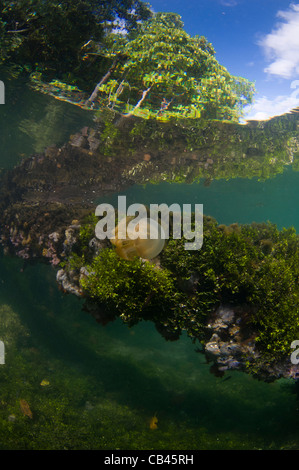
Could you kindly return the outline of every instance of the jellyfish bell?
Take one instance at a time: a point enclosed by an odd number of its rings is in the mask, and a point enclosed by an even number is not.
[[[127,217],[122,219],[115,229],[114,236],[111,241],[115,246],[116,251],[119,256],[127,260],[132,260],[135,256],[145,259],[154,259],[163,250],[165,243],[165,234],[161,225],[153,219],[145,217],[138,220],[131,217]],[[122,238],[124,233],[126,238]]]
[[[152,259],[156,257],[163,250],[165,243],[165,234],[163,229],[161,225],[156,221],[150,218],[143,218],[137,224],[139,235],[136,239],[136,243],[135,244],[137,252],[141,258]]]

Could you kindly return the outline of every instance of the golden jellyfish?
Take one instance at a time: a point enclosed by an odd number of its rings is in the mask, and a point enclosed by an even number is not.
[[[110,240],[113,245],[114,243],[117,254],[124,259],[131,260],[136,256],[145,259],[154,259],[163,249],[165,244],[164,231],[161,225],[153,219],[146,217],[142,218],[138,221],[133,217],[125,217],[120,222],[115,229],[113,236]]]

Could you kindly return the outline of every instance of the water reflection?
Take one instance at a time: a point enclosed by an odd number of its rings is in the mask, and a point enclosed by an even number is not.
[[[48,145],[61,145],[68,140],[70,133],[77,131],[82,127],[92,123],[92,114],[68,103],[63,102],[56,100],[52,97],[35,92],[30,88],[26,77],[12,78],[4,69],[0,70],[0,78],[5,84],[5,105],[0,106],[0,167],[5,168],[11,168],[23,158],[27,157],[36,152],[42,152]]]

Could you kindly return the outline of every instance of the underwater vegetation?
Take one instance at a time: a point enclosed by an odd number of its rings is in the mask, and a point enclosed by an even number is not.
[[[63,271],[72,272],[70,278],[77,277],[84,296],[92,299],[112,312],[117,312],[124,322],[131,326],[144,319],[153,321],[160,332],[170,339],[177,339],[184,330],[192,338],[204,342],[207,334],[207,324],[218,305],[247,305],[245,327],[251,331],[258,349],[264,358],[281,359],[290,353],[290,345],[299,334],[299,315],[297,307],[299,299],[299,237],[293,228],[278,230],[276,226],[270,223],[255,223],[248,225],[233,224],[229,226],[219,225],[213,218],[204,216],[204,242],[201,250],[189,251],[184,249],[184,239],[170,239],[161,253],[158,259],[148,261],[136,256],[133,260],[123,260],[109,242],[95,255],[90,249],[86,250],[86,232],[83,225],[80,230],[84,237],[84,244],[78,236],[78,243],[73,245],[73,252],[63,264]]]
[[[146,324],[137,326],[134,334],[126,328],[116,327],[117,333],[108,328],[94,328],[94,321],[82,313],[77,299],[60,297],[55,289],[55,278],[53,271],[47,266],[36,265],[27,271],[20,295],[15,296],[14,308],[7,304],[0,307],[1,335],[7,345],[6,365],[0,367],[1,390],[0,399],[0,446],[1,450],[136,449],[262,449],[297,448],[296,399],[291,392],[291,385],[276,383],[270,387],[264,383],[251,380],[251,377],[236,373],[233,379],[226,382],[213,376],[206,365],[198,366],[199,355],[192,352],[188,340],[167,344]],[[24,274],[19,272],[20,260],[13,260],[13,274],[6,278],[12,293],[16,279],[21,280]],[[44,380],[48,386],[41,386]],[[39,300],[34,306],[34,298]]]

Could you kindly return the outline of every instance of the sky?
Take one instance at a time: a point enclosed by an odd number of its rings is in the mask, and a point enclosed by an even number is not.
[[[205,36],[215,49],[218,62],[227,68],[232,75],[241,76],[255,83],[256,91],[254,102],[246,111],[244,118],[249,119],[262,120],[285,113],[299,105],[299,0],[290,1],[286,0],[147,0],[154,12],[175,12],[181,16],[186,32],[192,36],[197,34]]]

